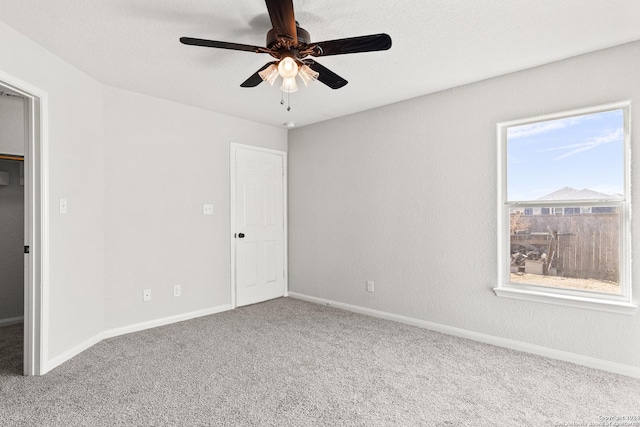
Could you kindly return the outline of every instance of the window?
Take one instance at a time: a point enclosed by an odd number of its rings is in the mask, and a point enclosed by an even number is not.
[[[500,187],[498,214],[499,221],[498,286],[493,290],[500,296],[632,314],[637,310],[631,296],[630,257],[629,145],[629,102],[612,105],[498,124],[499,177]]]

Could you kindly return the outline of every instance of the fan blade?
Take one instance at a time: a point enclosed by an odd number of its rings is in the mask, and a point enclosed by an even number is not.
[[[293,4],[293,0],[265,0],[266,4],[273,28],[277,36],[281,36],[292,40],[293,45],[297,43],[297,32]]]
[[[277,63],[275,60],[274,62],[270,62],[266,64],[239,86],[244,87],[255,87],[258,85],[263,81],[259,74],[259,73],[267,68],[271,65],[275,65]]]
[[[366,52],[386,50],[390,49],[392,42],[389,35],[383,33],[379,34],[340,39],[313,43],[318,46],[320,51],[312,54],[314,57],[345,54]]]
[[[304,61],[311,69],[319,73],[317,80],[333,89],[338,89],[345,86],[349,82],[333,72],[327,68],[316,62],[309,59]]]
[[[186,45],[190,45],[225,49],[241,51],[245,51],[257,53],[265,53],[266,49],[261,47],[241,44],[226,42],[209,40],[186,37],[181,37],[180,42]]]

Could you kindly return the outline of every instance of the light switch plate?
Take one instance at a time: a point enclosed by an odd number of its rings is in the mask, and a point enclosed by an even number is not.
[[[68,208],[67,198],[60,198],[59,201],[59,210],[60,214],[67,214]]]

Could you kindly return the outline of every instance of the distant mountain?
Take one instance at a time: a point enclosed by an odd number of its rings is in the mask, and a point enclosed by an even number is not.
[[[583,189],[579,190],[569,187],[565,187],[560,189],[539,198],[537,200],[569,200],[592,199],[609,199],[617,195],[610,195],[602,193],[588,189]]]

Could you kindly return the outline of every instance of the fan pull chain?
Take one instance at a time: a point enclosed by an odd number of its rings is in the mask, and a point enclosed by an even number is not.
[[[291,107],[290,98],[291,94],[289,93],[287,93],[287,111],[291,111]],[[284,106],[284,93],[285,92],[281,91],[281,99],[280,104]]]

